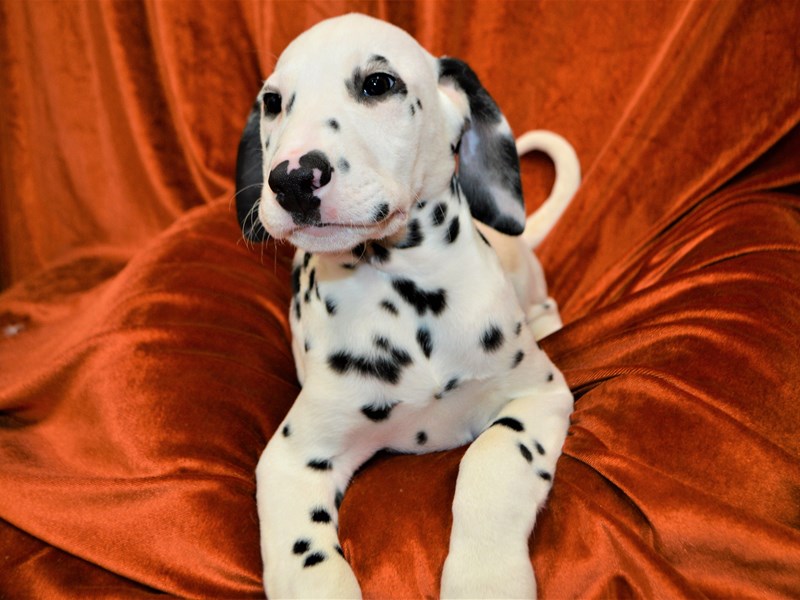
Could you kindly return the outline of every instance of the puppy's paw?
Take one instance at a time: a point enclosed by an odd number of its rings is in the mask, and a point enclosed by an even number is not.
[[[536,599],[536,584],[533,569],[527,552],[494,552],[489,555],[477,552],[451,550],[444,564],[441,586],[441,599],[485,598],[500,599],[521,598]]]
[[[316,548],[308,542],[302,540],[295,543],[294,552],[296,560],[267,566],[263,575],[267,597],[276,598],[361,599],[361,591],[353,571],[342,555],[341,549],[337,546],[329,550]]]

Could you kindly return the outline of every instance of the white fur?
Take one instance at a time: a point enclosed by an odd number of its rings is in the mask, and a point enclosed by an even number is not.
[[[454,503],[451,544],[442,579],[442,597],[533,597],[537,593],[527,546],[537,512],[545,502],[567,430],[573,399],[565,380],[535,341],[561,326],[555,301],[548,297],[542,268],[522,239],[508,237],[479,225],[492,247],[483,242],[465,203],[449,187],[455,163],[450,148],[470,110],[460,90],[438,82],[437,61],[405,33],[391,25],[355,14],[323,22],[297,38],[281,56],[264,89],[295,97],[291,112],[261,123],[265,181],[274,166],[315,149],[327,154],[335,168],[330,183],[318,190],[322,226],[296,225],[265,184],[258,217],[272,237],[288,240],[300,248],[295,258],[297,291],[291,310],[294,355],[302,391],[260,459],[256,473],[265,587],[270,597],[361,597],[358,583],[348,563],[337,552],[335,500],[357,468],[381,448],[420,453],[472,443],[460,467]],[[368,63],[372,55],[385,56],[409,89],[406,98],[367,105],[355,101],[345,85],[356,66]],[[556,158],[558,179],[544,219],[530,239],[542,239],[575,191],[578,160],[560,145]],[[330,358],[339,351],[368,361],[392,360],[401,373],[394,382],[367,373],[354,363],[337,371]],[[436,313],[436,302],[417,308],[397,290],[406,279],[428,294],[442,290],[445,307]],[[368,253],[361,261],[350,250],[359,243],[377,240],[392,252],[384,263]],[[426,244],[400,249],[413,218],[423,225]],[[489,350],[482,341],[493,326],[502,331],[503,342]],[[390,216],[376,225],[367,218],[382,203],[389,204]],[[368,417],[364,410],[393,407],[385,420]],[[442,238],[457,216],[460,229],[452,244]],[[525,430],[491,423],[500,418],[515,419]],[[427,357],[419,334],[427,330],[433,350]],[[446,206],[447,220],[436,225],[434,211]],[[352,166],[346,173],[335,167],[342,157]],[[408,112],[418,98],[420,108],[414,119]],[[325,124],[334,117],[340,126],[336,132]]]

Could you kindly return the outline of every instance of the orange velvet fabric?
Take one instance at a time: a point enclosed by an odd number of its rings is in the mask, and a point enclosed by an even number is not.
[[[279,52],[295,35],[324,17],[355,10],[386,18],[412,32],[430,51],[468,60],[497,100],[516,132],[542,127],[559,131],[575,145],[584,169],[584,182],[571,207],[538,251],[566,325],[543,343],[576,394],[575,413],[548,505],[541,514],[530,548],[543,598],[796,597],[800,592],[800,101],[799,10],[794,2],[499,2],[491,1],[389,2],[4,2],[0,6],[0,287],[0,461],[0,597],[258,597],[261,593],[254,471],[258,456],[297,393],[287,326],[290,248],[284,245],[249,248],[240,239],[232,206],[235,147],[251,103]],[[461,449],[428,456],[378,456],[357,475],[341,507],[340,536],[367,598],[436,598],[450,527],[450,507]],[[523,161],[523,183],[532,209],[548,190],[553,169],[539,156]]]

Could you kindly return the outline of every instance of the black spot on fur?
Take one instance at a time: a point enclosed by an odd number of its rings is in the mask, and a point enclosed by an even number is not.
[[[287,424],[282,428],[282,433],[283,437],[289,437],[291,434],[291,429],[289,424]]]
[[[334,502],[336,510],[338,511],[341,506],[344,496],[343,492],[341,490],[337,490]]]
[[[296,298],[294,303],[295,315],[298,321],[301,319],[301,310],[300,299]]]
[[[515,355],[512,361],[511,369],[515,368],[521,363],[524,358],[525,354],[522,350],[519,350]]]
[[[350,168],[350,164],[349,163],[345,158],[341,158],[338,162],[337,165],[342,173],[346,173],[348,172]]]
[[[321,552],[316,552],[307,556],[304,562],[304,568],[310,567],[323,562],[326,558],[325,554]]]
[[[335,551],[343,558],[344,558],[344,554],[343,550],[340,545],[337,544],[334,548]]]
[[[400,402],[394,402],[389,404],[374,404],[366,405],[361,408],[361,412],[369,419],[374,422],[379,422],[388,419],[393,409]]]
[[[389,250],[382,245],[377,243],[372,243],[371,246],[373,259],[380,263],[383,263],[389,260],[390,256]]]
[[[457,387],[459,383],[459,378],[451,378],[445,385],[442,391],[438,392],[434,396],[437,400],[443,398],[446,393],[451,391]]]
[[[305,553],[309,550],[310,546],[310,540],[304,539],[299,539],[294,543],[293,548],[293,553],[297,555],[301,555]]]
[[[520,432],[524,431],[524,427],[522,423],[518,420],[512,417],[503,417],[492,422],[492,426],[498,425],[510,428],[511,429],[516,432]]]
[[[427,200],[419,200],[416,205],[416,208],[420,210],[424,209],[427,204]]]
[[[397,308],[390,300],[384,300],[380,302],[380,307],[390,314],[395,316],[399,314],[399,312]]]
[[[537,441],[535,441],[535,446],[536,450],[539,455],[543,455],[545,454],[545,450],[543,446]]]
[[[362,356],[357,356],[345,351],[341,351],[330,355],[328,359],[328,363],[331,368],[338,373],[345,374],[351,371],[355,371],[362,375],[395,384],[399,381],[402,364],[394,358],[382,357],[373,358]]]
[[[433,210],[432,215],[432,222],[434,226],[438,226],[442,224],[446,218],[447,214],[447,204],[442,202],[438,204]]]
[[[515,336],[519,336],[521,332],[523,323],[520,321],[521,322],[517,322],[515,326],[514,331]]]
[[[321,471],[327,471],[332,469],[332,463],[330,460],[322,459],[311,459],[307,464],[308,467],[314,470]]]
[[[292,291],[293,295],[299,294],[300,289],[300,283],[301,269],[299,265],[293,269],[291,279]]]
[[[384,220],[388,216],[390,212],[390,208],[388,203],[382,203],[377,206],[373,214],[372,218],[374,222],[379,222]]]
[[[428,437],[426,433],[427,432],[421,431],[416,434],[416,441],[418,445],[423,445],[427,443]]]
[[[448,243],[453,243],[458,237],[460,230],[460,223],[457,215],[450,223],[444,240]]]
[[[332,519],[328,511],[323,508],[317,507],[312,510],[311,515],[311,520],[316,523],[324,523],[322,524],[330,523]]]
[[[366,252],[366,243],[361,243],[352,248],[351,252],[354,257],[359,258],[363,257]]]
[[[426,327],[420,327],[417,331],[416,338],[418,343],[426,358],[430,358],[432,350],[432,344],[430,332]]]
[[[287,117],[291,112],[296,98],[296,94],[292,94],[292,95],[286,107],[286,111]]]
[[[504,336],[499,327],[492,325],[484,331],[481,337],[481,344],[485,351],[490,352],[498,350],[504,344]]]
[[[418,110],[422,110],[423,107],[420,99],[418,98],[417,97],[416,101],[417,107],[420,109]]]
[[[552,475],[549,473],[544,471],[540,471],[537,473],[539,477],[546,481],[552,481]]]
[[[336,313],[337,305],[335,301],[329,297],[325,297],[325,308],[329,315],[333,315]]]
[[[305,303],[309,303],[310,302],[311,294],[312,291],[309,287],[304,294],[304,301]]]
[[[416,110],[414,104],[410,104],[412,105],[409,105],[410,111],[411,116],[414,117],[416,113]]]
[[[311,345],[309,340],[306,338],[304,341],[304,351],[307,352],[311,349]]]
[[[327,121],[327,125],[334,131],[339,131],[340,127],[339,122],[335,119],[332,118]]]
[[[395,246],[397,249],[406,249],[416,247],[422,244],[424,240],[424,235],[422,231],[418,219],[412,219],[409,223],[407,230],[406,238]]]
[[[525,459],[528,463],[531,463],[533,459],[531,451],[524,444],[520,443],[518,445],[520,452]]]
[[[547,380],[547,382],[552,382],[554,379],[554,375],[551,371],[551,373],[548,373]]]
[[[303,269],[307,268],[310,261],[312,255],[308,252],[304,252],[303,263]]]
[[[316,269],[312,268],[310,272],[309,271],[308,285],[309,288],[313,288],[314,286],[315,281]]]
[[[418,287],[413,281],[406,279],[395,279],[391,282],[393,287],[407,303],[414,307],[419,315],[422,316],[429,310],[435,315],[440,314],[446,306],[446,293],[444,289],[439,289],[432,291],[426,291]]]

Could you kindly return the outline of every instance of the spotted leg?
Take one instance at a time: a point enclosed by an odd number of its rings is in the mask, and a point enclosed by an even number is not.
[[[441,598],[536,598],[536,585],[528,549],[528,541],[533,529],[537,513],[543,505],[550,490],[556,466],[568,428],[573,399],[560,373],[555,371],[553,383],[557,390],[517,398],[506,404],[493,422],[468,449],[460,465],[453,508],[453,522],[449,553],[444,566],[441,588]]]
[[[265,589],[269,598],[361,598],[361,593],[357,581],[343,554],[337,535],[338,509],[344,487],[354,470],[324,451],[331,446],[320,434],[309,427],[316,419],[302,418],[308,413],[300,395],[286,419],[261,456],[256,471],[257,495]]]

